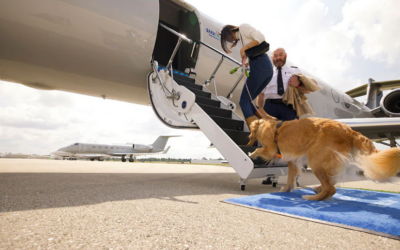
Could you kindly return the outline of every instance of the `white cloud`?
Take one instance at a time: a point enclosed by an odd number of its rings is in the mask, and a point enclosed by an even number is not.
[[[400,62],[400,31],[399,33],[400,17],[399,13],[400,7],[400,1],[388,0],[377,1],[371,0],[355,0],[346,3],[343,9],[343,22],[347,28],[349,30],[362,37],[363,41],[362,50],[362,55],[367,59],[385,63],[390,66]]]

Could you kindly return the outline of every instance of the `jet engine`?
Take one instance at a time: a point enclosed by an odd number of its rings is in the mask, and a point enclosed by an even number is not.
[[[400,117],[400,89],[397,89],[393,90],[387,94],[381,99],[380,106],[381,109],[384,114],[389,117]]]
[[[132,144],[132,148],[136,150],[144,152],[148,152],[152,151],[153,147],[152,146],[137,144]]]

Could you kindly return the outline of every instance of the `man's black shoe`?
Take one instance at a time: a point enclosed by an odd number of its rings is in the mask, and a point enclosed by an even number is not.
[[[262,181],[262,184],[265,185],[271,185],[272,184],[271,177],[267,177],[266,179]]]

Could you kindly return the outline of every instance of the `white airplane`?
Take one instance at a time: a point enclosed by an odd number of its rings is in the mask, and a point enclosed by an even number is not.
[[[124,145],[122,144],[117,144],[113,145],[107,144],[81,143],[75,143],[51,153],[51,155],[58,157],[75,159],[78,158],[90,159],[93,162],[96,158],[98,161],[102,161],[108,157],[121,157],[122,162],[126,162],[126,156],[129,156],[129,162],[134,162],[134,156],[140,156],[158,154],[166,154],[170,148],[170,145],[166,150],[165,147],[167,142],[170,137],[181,137],[179,136],[159,136],[156,141],[152,144],[148,145],[128,143]]]
[[[126,0],[104,1],[91,0],[85,1],[65,0],[61,1],[47,0],[26,1],[22,0],[0,0],[0,32],[1,36],[0,63],[0,79],[18,83],[41,90],[58,90],[146,105],[150,105],[161,122],[171,128],[201,130],[237,172],[241,179],[242,190],[248,179],[269,176],[276,178],[287,173],[287,166],[253,161],[246,154],[253,151],[255,147],[246,147],[248,140],[248,129],[243,120],[238,101],[243,84],[243,80],[240,71],[230,75],[229,71],[240,64],[239,45],[234,49],[231,57],[221,52],[220,39],[217,33],[222,27],[221,23],[198,11],[195,7],[181,0]],[[339,120],[373,140],[380,142],[389,140],[391,146],[396,146],[396,140],[400,135],[400,80],[379,82],[370,79],[367,84],[346,92],[329,85],[318,78],[302,70],[306,74],[312,76],[323,89],[308,96],[310,104],[315,112],[315,116]],[[368,95],[364,105],[353,98],[362,95]],[[392,90],[384,96],[383,90]],[[290,67],[294,64],[287,62]]]

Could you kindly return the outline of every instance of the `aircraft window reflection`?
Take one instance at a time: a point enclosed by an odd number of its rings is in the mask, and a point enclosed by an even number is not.
[[[336,103],[339,103],[340,99],[339,94],[333,89],[331,90],[333,99]]]
[[[345,95],[343,95],[344,105],[345,103],[346,108],[350,108],[351,99],[349,98]]]

